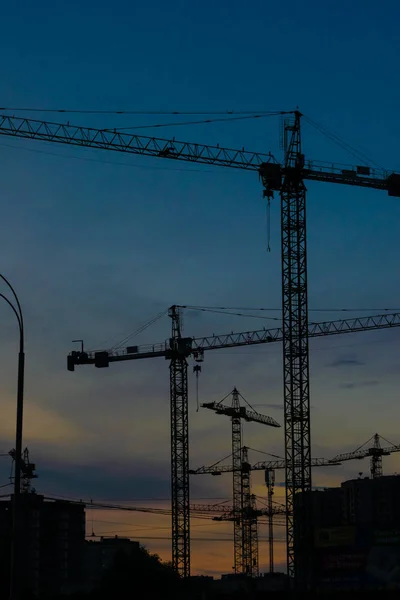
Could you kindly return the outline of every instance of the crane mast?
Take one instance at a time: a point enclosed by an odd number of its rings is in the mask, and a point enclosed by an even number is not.
[[[243,558],[243,538],[242,515],[242,472],[241,468],[242,460],[241,454],[242,444],[242,426],[240,416],[232,416],[232,463],[238,470],[233,473],[233,493],[234,535],[234,571],[237,575],[242,570]],[[238,413],[240,412],[240,404],[238,390],[235,388],[232,395],[232,409]]]
[[[269,572],[274,574],[274,549],[273,526],[273,501],[275,478],[275,473],[274,469],[265,469],[265,481],[267,489],[268,511],[268,535],[269,557]]]
[[[258,526],[255,496],[251,494],[251,471],[249,463],[247,447],[243,447],[241,461],[241,501],[242,523],[242,573],[247,576],[252,577],[257,577],[259,573],[258,538]]]
[[[286,480],[287,536],[287,560],[288,574],[300,583],[296,573],[295,552],[295,534],[301,536],[304,548],[304,538],[312,539],[310,515],[301,510],[293,512],[296,494],[311,492],[311,450],[310,427],[308,320],[307,254],[306,247],[306,188],[304,182],[304,170],[305,162],[301,146],[301,113],[296,111],[293,118],[286,119],[284,127],[285,153],[284,170],[273,164],[266,164],[260,172],[265,189],[264,196],[271,198],[274,190],[280,191],[281,203],[282,307],[284,404]],[[294,519],[300,521],[295,526]],[[304,573],[304,565],[300,571]]]
[[[372,449],[370,461],[370,465],[371,475],[373,479],[383,476],[383,471],[382,456],[384,452],[380,445],[379,435],[376,433],[374,436],[374,443]]]
[[[283,343],[285,447],[286,472],[287,548],[288,574],[298,582],[297,565],[295,553],[295,531],[303,538],[312,538],[310,515],[303,510],[300,514],[294,511],[295,495],[311,491],[311,460],[310,415],[308,325],[307,255],[306,248],[306,191],[302,174],[304,163],[304,158],[301,149],[300,113],[296,112],[293,124],[287,123],[285,128],[290,137],[285,159],[285,173],[281,190],[282,285]]]
[[[172,564],[174,569],[184,577],[190,577],[190,523],[189,470],[189,444],[188,411],[187,356],[186,347],[182,340],[181,315],[179,309],[173,305],[168,312],[172,320],[172,329],[170,367],[170,401],[171,423],[171,499],[172,521]]]

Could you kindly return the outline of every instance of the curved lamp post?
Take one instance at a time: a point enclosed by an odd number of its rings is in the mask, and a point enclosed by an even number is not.
[[[19,578],[21,538],[21,522],[20,505],[21,483],[22,451],[23,420],[24,390],[24,368],[25,364],[24,343],[24,324],[21,306],[17,295],[14,289],[8,280],[0,273],[0,279],[3,280],[11,291],[15,301],[15,304],[8,299],[5,295],[0,294],[0,298],[4,299],[11,308],[16,316],[19,328],[18,382],[17,385],[17,406],[16,429],[14,475],[14,487],[11,554],[10,589],[10,600],[17,600],[19,596]]]

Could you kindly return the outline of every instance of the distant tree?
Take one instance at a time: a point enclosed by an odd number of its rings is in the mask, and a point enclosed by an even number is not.
[[[163,563],[157,554],[151,554],[143,547],[138,547],[129,552],[123,551],[116,552],[112,566],[105,573],[98,590],[98,597],[105,597],[117,600],[125,598],[127,593],[141,594],[143,598],[152,598],[165,597],[178,592],[180,588],[180,578],[174,571],[169,563]]]

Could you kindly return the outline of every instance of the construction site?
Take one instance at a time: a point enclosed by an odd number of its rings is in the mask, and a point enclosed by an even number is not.
[[[278,202],[280,209],[280,268],[281,304],[280,309],[209,306],[172,305],[116,346],[87,350],[86,340],[77,339],[67,357],[67,369],[78,379],[91,368],[112,370],[116,363],[128,362],[132,379],[144,365],[157,361],[159,377],[169,381],[169,425],[165,424],[170,436],[170,500],[165,507],[100,501],[86,497],[73,500],[35,491],[30,484],[36,473],[27,451],[17,447],[9,453],[21,478],[21,496],[28,502],[63,502],[86,509],[86,534],[95,537],[93,522],[90,530],[88,515],[97,510],[124,511],[168,516],[170,520],[172,569],[183,581],[201,577],[191,567],[193,548],[192,521],[203,519],[232,532],[232,548],[226,550],[232,569],[214,584],[225,594],[249,586],[260,591],[311,590],[400,589],[400,507],[400,478],[396,474],[384,475],[382,458],[400,451],[398,443],[370,430],[364,432],[365,444],[351,451],[315,457],[311,442],[310,342],[315,338],[368,337],[373,332],[392,330],[400,326],[400,313],[393,309],[381,309],[343,319],[315,320],[308,298],[306,185],[310,182],[333,184],[338,188],[374,190],[382,206],[386,196],[400,198],[400,173],[372,167],[359,155],[360,162],[352,166],[313,160],[303,153],[303,121],[314,124],[298,110],[267,113],[280,119],[282,157],[238,149],[143,136],[110,129],[100,129],[6,115],[0,116],[0,136],[114,153],[223,168],[227,171],[248,171],[259,180],[265,209]],[[225,396],[211,401],[208,393],[203,401],[202,386],[208,360],[215,354],[228,350],[266,347],[281,346],[282,400],[272,416],[257,407],[236,382],[239,373],[229,372],[232,383]],[[193,464],[190,454],[190,405],[215,420],[229,417],[231,432],[219,444],[231,451],[222,458],[217,455],[211,465]],[[273,309],[276,327],[201,336],[191,335],[186,314],[198,312],[262,318]],[[201,485],[201,474],[224,480],[225,489],[230,489],[230,501],[202,503],[192,500],[191,487]],[[369,458],[370,471],[360,471],[358,478],[343,479],[334,486],[315,486],[313,482],[320,469],[339,478],[343,464]],[[171,332],[165,342],[138,344],[135,337],[167,313]],[[265,442],[255,450],[266,455],[263,460],[253,460],[252,431],[257,429]],[[264,480],[255,493],[252,477],[261,470]],[[276,560],[277,537],[285,558]],[[211,438],[213,429],[203,442],[205,451]],[[260,539],[264,545],[260,560]],[[272,451],[280,445],[284,452]],[[189,399],[189,384],[194,392]]]

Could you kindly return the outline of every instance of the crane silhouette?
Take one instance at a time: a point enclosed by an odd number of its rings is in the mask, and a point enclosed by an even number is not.
[[[342,462],[350,460],[359,460],[370,457],[370,468],[371,478],[375,479],[383,475],[382,457],[391,455],[393,453],[400,451],[400,445],[393,444],[377,433],[376,433],[364,443],[352,452],[339,454],[331,459],[333,461]],[[384,440],[389,445],[385,447],[381,447],[380,440]],[[373,440],[372,446],[364,447],[368,444]]]
[[[269,203],[275,192],[279,192],[281,209],[282,294],[285,450],[286,469],[287,541],[287,560],[288,574],[297,579],[295,557],[295,531],[304,543],[311,545],[311,516],[300,510],[295,517],[293,510],[296,495],[312,490],[311,469],[309,358],[308,325],[308,288],[307,265],[306,181],[310,180],[386,191],[389,196],[400,197],[400,174],[363,165],[345,166],[306,159],[302,149],[302,114],[299,110],[275,112],[284,116],[283,133],[284,159],[280,162],[270,153],[262,153],[187,142],[140,136],[115,130],[90,128],[30,119],[11,115],[0,115],[0,135],[99,149],[117,152],[256,172],[263,185],[263,194]],[[187,430],[186,357],[182,347],[176,344],[171,365],[171,401],[174,405],[170,411],[173,418],[171,441],[174,448],[172,459],[174,534],[173,564],[184,577],[190,575],[188,469]],[[180,331],[179,317],[172,314],[176,339]],[[295,518],[299,521],[295,528]]]
[[[246,400],[235,387],[231,393],[232,401],[230,405],[223,403],[227,396],[218,402],[201,403],[201,407],[214,411],[218,415],[224,415],[231,418],[232,428],[231,436],[232,450],[233,497],[234,529],[234,573],[253,576],[258,574],[259,570],[258,563],[258,534],[256,514],[254,507],[254,498],[251,492],[250,470],[245,468],[248,463],[247,447],[242,447],[242,420],[249,422],[254,422],[273,427],[281,427],[272,417],[262,415],[252,409]],[[248,406],[241,405],[240,398],[246,402]],[[269,519],[272,519],[273,513],[271,505]]]

